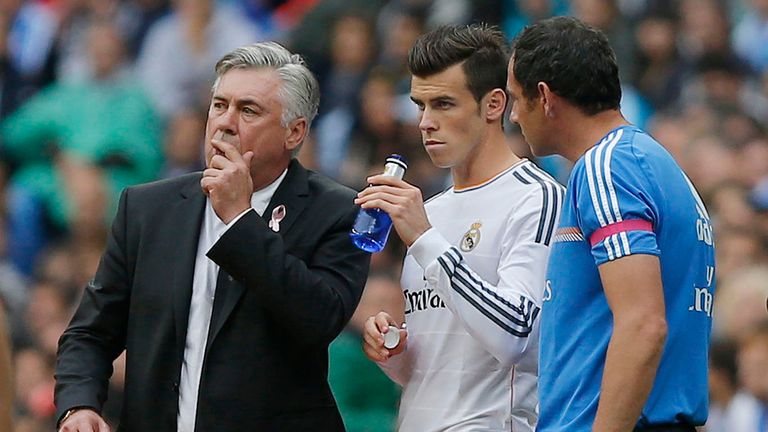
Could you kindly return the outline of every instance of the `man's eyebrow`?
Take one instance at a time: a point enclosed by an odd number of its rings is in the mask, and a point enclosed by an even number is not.
[[[445,95],[439,95],[428,99],[427,102],[436,102],[451,101],[455,101],[455,98],[453,96]],[[420,99],[416,98],[412,96],[410,96],[410,98],[413,102],[417,104],[423,103],[425,102]]]
[[[253,105],[261,109],[265,108],[258,100],[250,97],[245,97],[236,100],[235,103],[236,106],[240,106]],[[221,95],[214,95],[211,99],[224,102],[228,102],[227,98]]]
[[[256,99],[248,97],[244,97],[246,98],[237,99],[236,104],[240,106],[245,105],[255,105],[261,107],[263,106],[256,100]]]

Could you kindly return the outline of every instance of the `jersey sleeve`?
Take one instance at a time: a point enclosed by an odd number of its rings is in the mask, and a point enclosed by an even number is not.
[[[522,200],[517,209],[510,215],[504,228],[498,235],[502,236],[502,247],[498,270],[499,282],[495,285],[481,278],[470,266],[461,252],[434,229],[430,229],[411,246],[411,253],[422,268],[428,285],[436,290],[447,306],[471,335],[477,339],[497,360],[506,365],[516,364],[529,348],[536,346],[536,337],[547,263],[550,249],[548,245],[554,225],[547,222],[558,218],[563,199],[563,188],[558,185],[552,184],[547,186],[546,193],[537,188]],[[542,223],[547,233],[541,236]],[[543,197],[544,193],[552,198],[545,201]]]
[[[651,186],[643,172],[642,158],[636,154],[631,143],[617,143],[618,138],[606,144],[595,146],[584,155],[583,164],[577,165],[571,186],[576,188],[577,207],[579,226],[585,238],[590,244],[593,257],[597,265],[633,254],[642,254],[661,255],[654,230],[658,217],[657,207],[654,201],[657,194]]]

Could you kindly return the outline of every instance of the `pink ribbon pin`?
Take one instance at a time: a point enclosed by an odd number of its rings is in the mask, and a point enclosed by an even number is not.
[[[279,205],[273,209],[270,220],[268,226],[275,232],[279,232],[280,227],[279,223],[285,218],[286,214],[286,209],[284,205]]]

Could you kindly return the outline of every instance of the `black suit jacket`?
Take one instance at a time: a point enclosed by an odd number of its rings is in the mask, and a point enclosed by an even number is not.
[[[196,431],[343,431],[343,425],[327,382],[327,346],[343,328],[358,304],[368,271],[369,255],[356,249],[347,236],[356,214],[353,191],[302,167],[295,159],[261,218],[252,209],[236,222],[207,253],[230,277],[217,287],[203,366],[197,410]],[[112,361],[125,349],[127,357],[125,392],[119,431],[176,431],[178,388],[191,299],[193,272],[205,202],[199,183],[200,173],[126,189],[123,193],[106,248],[94,280],[86,287],[80,306],[59,342],[55,397],[58,418],[70,408],[83,406],[100,410],[105,399]],[[266,225],[274,208],[282,203],[287,209],[277,234]]]

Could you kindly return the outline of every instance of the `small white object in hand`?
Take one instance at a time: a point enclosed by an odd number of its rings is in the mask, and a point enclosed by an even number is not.
[[[395,326],[390,325],[387,332],[383,334],[384,342],[384,347],[388,349],[393,349],[399,344],[400,340],[400,334],[399,329]]]

